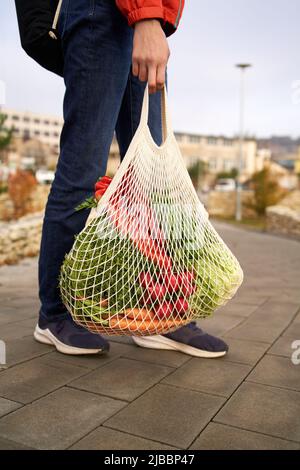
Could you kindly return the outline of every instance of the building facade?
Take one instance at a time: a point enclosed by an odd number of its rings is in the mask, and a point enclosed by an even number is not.
[[[195,134],[176,132],[175,134],[184,159],[188,168],[192,166],[198,161],[204,161],[207,165],[208,171],[212,176],[222,172],[229,172],[234,169],[238,169],[238,165],[240,150],[240,146],[238,138],[229,138],[221,136],[204,136]],[[57,158],[59,151],[59,143],[60,135],[63,124],[63,119],[57,117],[29,112],[23,112],[5,108],[0,111],[7,115],[6,127],[14,129],[15,136],[20,139],[31,140],[37,140],[51,147]],[[254,172],[262,169],[266,160],[269,160],[271,156],[271,151],[267,149],[258,149],[257,141],[254,139],[246,139],[243,146],[243,153],[242,176],[245,179],[249,178]],[[114,174],[119,165],[119,155],[117,143],[115,139],[113,139],[110,152],[110,157],[108,163],[108,173]]]
[[[208,172],[215,175],[222,172],[228,172],[239,167],[240,143],[238,138],[229,138],[222,136],[203,136],[196,134],[183,133],[177,132],[175,135],[183,156],[185,160],[187,167],[191,167],[198,161],[202,161],[207,164]],[[268,150],[262,149],[258,150],[256,139],[245,139],[243,146],[242,176],[246,179],[250,177],[254,172],[262,169],[266,160],[270,159],[271,154]]]
[[[53,148],[58,155],[59,151],[59,145],[60,135],[63,123],[63,119],[58,117],[30,112],[13,110],[4,108],[0,111],[8,117],[5,123],[6,128],[14,128],[14,135],[19,138],[26,140],[34,139],[46,144]]]

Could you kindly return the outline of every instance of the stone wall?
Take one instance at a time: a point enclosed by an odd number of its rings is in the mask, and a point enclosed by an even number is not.
[[[33,256],[37,255],[39,251],[43,216],[43,212],[28,215],[21,218],[16,221],[0,223],[0,265],[17,263],[22,258],[29,256]]]
[[[289,236],[296,239],[300,240],[300,190],[295,190],[282,200],[279,205],[273,206],[267,208],[266,217],[266,230],[271,233],[279,234]]]
[[[235,216],[236,204],[236,195],[235,191],[211,191],[208,196],[207,201],[207,207],[208,211],[211,216],[226,218],[231,218]],[[256,213],[250,206],[253,201],[253,191],[248,190],[246,191],[242,191],[242,212],[243,218],[252,218],[256,217]]]

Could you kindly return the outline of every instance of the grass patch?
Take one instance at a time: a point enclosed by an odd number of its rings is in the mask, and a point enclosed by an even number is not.
[[[247,229],[261,231],[265,231],[266,229],[266,218],[264,217],[250,218],[246,218],[241,221],[236,221],[235,218],[228,218],[214,217],[215,220],[220,221],[234,225],[238,227],[246,228]]]

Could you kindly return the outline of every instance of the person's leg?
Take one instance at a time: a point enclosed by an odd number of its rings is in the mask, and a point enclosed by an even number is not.
[[[116,127],[116,135],[120,151],[121,160],[123,159],[140,122],[142,104],[143,100],[146,83],[141,81],[136,77],[132,75],[132,71],[130,71],[127,84],[122,103]],[[153,138],[158,146],[162,143],[161,105],[161,92],[158,92],[150,95],[149,102],[149,113],[148,124]]]
[[[87,211],[76,212],[75,207],[87,197],[92,195],[94,185],[99,177],[105,174],[109,150],[127,83],[131,62],[133,32],[113,2],[106,0],[64,0],[59,25],[62,40],[65,64],[64,69],[64,77],[66,88],[64,103],[64,117],[65,121],[61,137],[61,150],[54,181],[51,189],[46,208],[43,228],[39,266],[39,279],[41,307],[39,325],[41,329],[56,329],[55,324],[60,323],[65,319],[70,323],[70,317],[61,301],[58,283],[60,268],[66,253],[70,251],[74,241],[74,236],[83,229],[88,215]],[[92,344],[96,344],[97,335],[86,332],[92,339]],[[68,331],[68,343],[73,342]],[[103,345],[104,340],[99,342],[99,346]]]

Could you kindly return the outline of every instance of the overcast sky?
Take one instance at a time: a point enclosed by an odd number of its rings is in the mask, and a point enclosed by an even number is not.
[[[268,136],[272,134],[289,134],[297,138],[300,134],[300,0],[186,0],[186,6],[179,30],[170,40],[171,56],[169,67],[169,93],[173,125],[176,131],[186,131],[205,134],[224,134],[229,136],[237,133],[238,125],[239,71],[233,65],[239,62],[249,62],[253,64],[253,68],[247,72],[246,89],[246,128],[248,133],[260,136]],[[19,109],[61,115],[64,89],[62,80],[41,68],[25,55],[20,47],[13,0],[1,0],[0,38],[0,79],[6,84],[6,106]],[[293,86],[299,89],[293,91]]]

